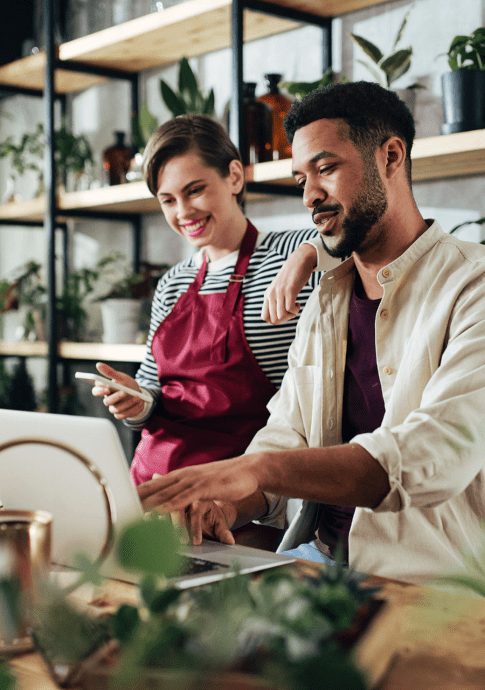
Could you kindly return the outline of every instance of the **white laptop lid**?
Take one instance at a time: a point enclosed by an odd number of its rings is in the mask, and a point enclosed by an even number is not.
[[[108,419],[5,410],[0,411],[0,500],[5,509],[46,510],[53,515],[53,540],[52,561],[64,565],[71,565],[74,554],[82,552],[96,558],[108,548],[111,537],[110,513],[114,527],[140,516],[142,509],[128,470],[128,464],[114,424]]]
[[[109,419],[7,410],[0,409],[0,500],[5,509],[46,510],[53,515],[53,562],[68,566],[73,565],[76,554],[84,553],[95,559],[109,551],[116,531],[124,524],[142,515],[143,511],[129,472],[129,468],[115,425]],[[289,563],[296,560],[283,555],[242,546],[232,546],[204,540],[201,546],[184,546],[180,553],[190,558],[210,561],[221,566],[212,570],[180,575],[174,583],[181,587],[203,584],[234,574],[232,566],[236,564],[241,573],[247,573]],[[102,571],[105,575],[133,582],[137,582],[138,576],[120,569],[112,553],[105,559]]]

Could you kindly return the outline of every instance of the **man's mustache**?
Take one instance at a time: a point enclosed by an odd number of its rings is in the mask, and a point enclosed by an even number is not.
[[[337,212],[340,210],[340,206],[337,204],[328,204],[326,205],[321,205],[315,208],[312,212],[312,219],[314,223],[315,221],[314,219],[316,215],[320,213]]]

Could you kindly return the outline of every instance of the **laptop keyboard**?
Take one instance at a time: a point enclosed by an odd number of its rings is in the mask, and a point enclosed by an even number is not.
[[[209,561],[195,557],[183,556],[179,566],[179,575],[193,575],[212,571],[221,568],[229,568],[228,564],[222,564],[211,561]]]

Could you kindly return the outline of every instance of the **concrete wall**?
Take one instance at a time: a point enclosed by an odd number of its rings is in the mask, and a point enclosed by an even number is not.
[[[458,11],[454,0],[415,0],[402,43],[413,46],[414,54],[411,71],[396,83],[396,88],[403,88],[412,81],[418,81],[427,88],[417,92],[416,115],[418,137],[439,135],[442,120],[440,75],[448,69],[444,55],[456,33],[469,33],[485,23],[485,0],[463,0]],[[245,80],[258,82],[258,94],[264,92],[263,76],[264,72],[282,72],[285,79],[310,81],[318,78],[322,71],[320,31],[312,26],[245,45]],[[403,0],[398,0],[336,18],[333,22],[333,65],[350,79],[371,79],[370,75],[356,60],[365,57],[347,36],[350,32],[362,35],[379,45],[383,52],[390,52],[399,25],[411,4]],[[87,135],[96,153],[96,174],[101,179],[101,151],[112,142],[114,129],[129,131],[129,93],[127,85],[114,81],[104,86],[90,89],[73,97],[70,108],[73,130]],[[475,219],[485,215],[484,177],[480,175],[432,182],[421,182],[414,185],[417,202],[425,215],[437,217],[447,229],[464,220]],[[75,220],[70,226],[73,265],[91,264],[114,248],[131,255],[131,232],[128,224]],[[6,275],[15,267],[29,259],[45,257],[45,241],[41,230],[0,228],[0,276]],[[310,218],[298,199],[276,197],[268,201],[247,204],[247,215],[263,229],[286,229],[311,225]],[[215,89],[217,116],[222,120],[231,92],[231,58],[229,50],[223,50],[190,61],[201,86]],[[143,255],[150,261],[175,263],[191,250],[168,227],[160,213],[144,217]],[[17,136],[43,118],[41,101],[17,96],[0,101],[1,110],[12,115],[12,119],[0,118],[1,139],[12,133]],[[175,86],[178,72],[176,64],[162,70],[153,70],[142,75],[141,98],[161,122],[170,117],[160,98],[159,85],[160,76]],[[99,307],[92,305],[87,336],[95,340],[100,334]],[[29,364],[39,388],[45,387],[45,364],[31,360]],[[33,194],[36,184],[35,176],[29,172],[19,187],[26,199]],[[5,188],[8,171],[5,161],[0,160],[0,194]],[[82,397],[90,414],[99,414],[99,403],[93,408],[89,394],[83,390]],[[476,241],[481,239],[477,226],[471,226],[464,238]],[[4,335],[11,335],[13,326],[4,321]]]

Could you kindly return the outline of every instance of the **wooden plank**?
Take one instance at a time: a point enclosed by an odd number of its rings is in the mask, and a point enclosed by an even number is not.
[[[59,343],[59,355],[65,359],[89,360],[98,361],[141,362],[145,353],[146,345],[130,344],[85,343],[64,342]]]
[[[412,151],[413,171],[413,180],[416,181],[485,173],[485,129],[471,131],[425,138],[416,140]]]
[[[46,356],[48,351],[46,342],[33,342],[33,343],[26,341],[12,342],[4,341],[0,343],[0,355],[25,356]]]
[[[388,2],[388,0],[267,0],[280,6],[292,8],[326,17],[330,17]]]
[[[153,13],[69,42],[60,46],[60,60],[75,60],[135,72],[178,61],[183,56],[192,57],[229,47],[231,43],[231,0],[189,0],[159,13]],[[292,21],[251,12],[245,12],[245,40],[252,40],[296,28],[301,24]]]
[[[25,88],[42,90],[44,82],[45,60],[45,54],[43,51],[35,55],[29,56],[0,67],[0,85],[3,84]],[[56,70],[55,75],[55,89],[57,93],[69,93],[82,90],[107,81],[106,78],[93,75],[63,70]]]
[[[67,212],[71,209],[80,210],[95,210],[117,212],[123,212],[146,213],[160,211],[159,201],[153,197],[144,181],[139,181],[97,189],[65,193],[59,195],[58,204],[59,210]]]

